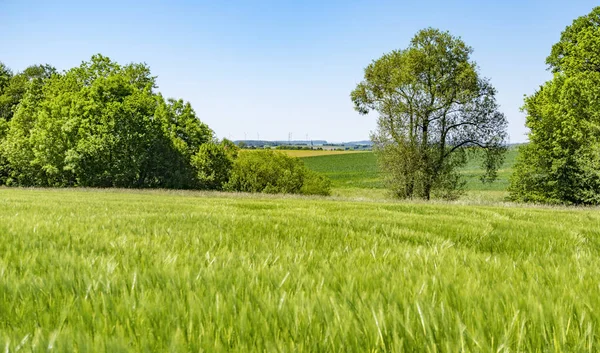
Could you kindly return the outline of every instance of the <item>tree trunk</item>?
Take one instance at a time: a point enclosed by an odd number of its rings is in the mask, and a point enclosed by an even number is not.
[[[430,169],[429,162],[430,164],[428,153],[428,127],[429,123],[427,118],[423,121],[422,132],[422,141],[420,154],[421,154],[422,165],[420,167],[423,174],[424,181],[423,192],[422,197],[427,200],[430,200],[431,188],[431,178],[429,174]]]

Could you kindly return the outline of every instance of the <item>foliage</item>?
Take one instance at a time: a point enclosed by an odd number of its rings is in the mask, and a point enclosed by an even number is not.
[[[203,144],[213,139],[213,132],[197,118],[189,103],[164,98],[152,90],[157,86],[146,64],[130,64],[122,66],[101,55],[94,55],[91,60],[60,75],[45,66],[23,72],[28,77],[44,77],[31,80],[7,125],[4,139],[0,143],[0,167],[3,160],[4,183],[10,185],[35,186],[150,187],[175,188],[197,188],[195,171],[191,164],[191,158]]]
[[[251,175],[254,179],[251,187],[229,182],[239,148],[226,138],[217,145],[213,132],[199,120],[190,104],[182,100],[166,99],[155,91],[156,79],[145,64],[120,65],[101,55],[94,55],[90,61],[60,74],[48,65],[33,66],[16,75],[0,62],[0,143],[0,185],[57,187],[68,186],[143,188],[196,188],[221,190],[226,186],[232,190],[318,194],[328,194],[329,182],[303,167],[301,162],[276,155],[270,163],[252,162],[265,168],[260,173]],[[246,178],[242,165],[249,161],[242,157],[233,181],[240,182]]]
[[[262,151],[245,151],[239,154],[233,165],[229,182],[225,188],[232,191],[247,192],[307,194],[330,195],[330,181],[305,167],[301,160],[273,150],[264,150]]]
[[[9,352],[76,352],[274,352],[592,352],[600,345],[598,279],[600,275],[598,232],[600,213],[594,209],[564,209],[503,206],[489,207],[448,204],[350,202],[290,197],[281,198],[240,195],[205,195],[194,192],[124,191],[25,190],[0,188],[0,348]]]
[[[224,144],[206,143],[201,146],[199,150],[192,158],[192,165],[197,169],[197,177],[201,188],[211,190],[222,190],[224,186],[229,180],[230,175],[233,164],[233,156],[225,149],[232,147],[228,144]]]
[[[499,112],[495,97],[496,92],[487,79],[480,77],[475,63],[469,59],[473,50],[461,40],[437,29],[428,29],[418,32],[407,49],[394,51],[371,63],[365,70],[365,78],[351,94],[356,110],[363,115],[375,110],[379,114],[378,129],[372,137],[390,185],[397,196],[403,198],[417,197],[429,199],[431,195],[447,198],[455,197],[462,183],[456,169],[466,163],[468,150],[478,147],[486,152],[484,181],[493,181],[496,177],[496,172],[503,159],[506,123],[504,115]]]
[[[280,150],[303,150],[307,151],[314,150],[323,150],[323,148],[322,147],[316,148],[317,147],[313,148],[312,146],[303,146],[285,145],[279,145],[275,147],[275,149]]]
[[[590,14],[578,18],[562,32],[560,41],[553,46],[551,53],[546,62],[553,73],[563,73],[568,75],[583,72],[600,72],[600,6],[593,9]]]
[[[13,73],[11,69],[4,64],[4,63],[0,62],[0,94],[4,93],[5,86],[6,88],[10,82],[11,78],[13,77]]]
[[[240,147],[230,140],[225,138],[223,138],[220,143],[220,144],[223,148],[225,152],[229,157],[230,159],[234,159],[238,156],[240,149]]]
[[[555,72],[553,80],[547,82],[536,92],[525,100],[524,110],[527,114],[526,126],[530,129],[529,137],[530,143],[521,148],[520,155],[510,187],[511,196],[514,200],[529,202],[580,204],[600,204],[600,52],[596,49],[600,43],[600,6],[589,15],[578,18],[563,32],[560,42],[555,45],[547,61],[551,69]]]
[[[27,68],[22,72],[13,75],[11,70],[7,68],[4,64],[0,63],[0,118],[10,122],[18,105],[32,85],[41,85],[46,80],[56,73],[56,69],[49,65],[34,65]]]

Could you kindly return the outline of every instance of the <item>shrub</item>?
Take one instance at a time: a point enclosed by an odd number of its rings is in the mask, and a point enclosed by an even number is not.
[[[231,152],[231,146],[228,144],[222,144],[206,143],[200,147],[199,151],[192,157],[192,165],[197,169],[197,177],[200,188],[210,190],[222,190],[225,184],[228,182],[231,171],[234,156]]]
[[[305,170],[304,181],[300,193],[306,195],[321,195],[326,196],[330,195],[331,185],[331,180],[311,170],[307,169]]]
[[[229,181],[225,188],[229,191],[275,193],[285,193],[315,195],[330,195],[330,181],[305,167],[301,160],[282,153],[269,150],[263,151],[249,151],[239,154],[233,165]]]

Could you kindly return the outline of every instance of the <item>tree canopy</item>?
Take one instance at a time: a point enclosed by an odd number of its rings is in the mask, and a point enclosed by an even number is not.
[[[174,99],[166,99],[156,91],[156,79],[146,64],[119,64],[102,55],[94,55],[91,60],[60,74],[50,65],[35,65],[15,74],[0,62],[0,185],[58,187],[71,186],[141,188],[175,188],[280,193],[329,194],[329,181],[308,170],[299,159],[278,154],[268,153],[238,155],[238,146],[226,139],[219,142],[211,129],[198,118],[190,103]]]
[[[13,76],[2,92],[12,96],[17,92],[21,95],[17,102],[10,102],[11,113],[3,116],[0,128],[0,161],[2,182],[9,185],[35,186],[149,187],[188,188],[196,187],[195,171],[190,161],[201,145],[214,139],[213,132],[198,119],[190,104],[179,100],[166,100],[154,90],[157,84],[146,64],[130,64],[122,66],[101,55],[94,55],[91,60],[63,73],[58,73],[50,66],[33,66]]]
[[[578,18],[562,32],[560,40],[552,48],[551,52],[546,61],[552,72],[557,73],[574,74],[582,72],[600,72],[600,7],[596,7],[587,15]]]
[[[543,85],[532,95],[526,98],[523,109],[527,114],[526,125],[530,130],[528,144],[520,148],[519,159],[515,167],[510,189],[512,198],[517,201],[552,203],[581,204],[600,204],[600,50],[600,7],[596,7],[589,15],[578,18],[562,33],[560,41],[553,46],[551,54],[547,60],[549,67],[554,73],[554,78]]]
[[[483,181],[493,181],[496,177],[496,170],[503,160],[507,121],[499,111],[495,98],[496,91],[487,79],[480,77],[476,64],[470,58],[472,51],[461,39],[436,29],[428,28],[417,33],[406,49],[393,51],[372,62],[365,70],[364,79],[351,94],[356,110],[363,115],[374,111],[378,113],[378,130],[371,136],[390,185],[397,196],[404,198],[418,197],[428,199],[432,195],[450,198],[455,196],[461,185],[461,178],[456,169],[465,163],[467,153],[476,149],[485,151],[484,167],[486,171]]]

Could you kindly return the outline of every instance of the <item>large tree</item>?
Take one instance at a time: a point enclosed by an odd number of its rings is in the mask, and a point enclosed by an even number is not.
[[[45,79],[43,85],[35,78],[27,88],[11,119],[0,128],[4,136],[0,141],[0,183],[11,185],[34,186],[151,187],[178,188],[198,188],[195,169],[191,163],[191,156],[198,152],[201,145],[214,139],[213,132],[198,119],[190,105],[181,101],[164,99],[161,95],[154,92],[155,80],[146,64],[120,65],[101,55],[94,55],[91,60],[61,74],[54,73]]]
[[[590,14],[576,19],[562,34],[559,42],[554,45],[547,61],[549,68],[554,74],[553,79],[547,82],[531,96],[527,97],[523,109],[527,113],[526,124],[530,131],[528,144],[521,147],[510,189],[512,198],[517,201],[552,203],[581,204],[600,204],[600,7],[596,7]]]
[[[496,92],[488,80],[480,76],[475,62],[470,59],[473,50],[460,39],[440,30],[429,28],[417,33],[406,49],[393,51],[372,62],[365,70],[364,79],[351,94],[356,110],[363,115],[374,111],[378,113],[378,129],[372,136],[376,150],[390,186],[398,197],[407,198],[417,197],[429,199],[432,195],[447,198],[455,197],[461,189],[462,181],[457,168],[466,163],[467,155],[471,152],[484,154],[484,166],[486,171],[482,181],[493,181],[504,156],[507,123],[503,114],[499,112],[495,97]]]

